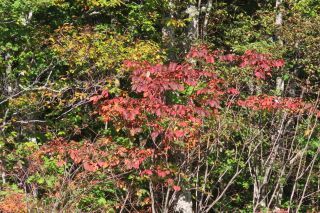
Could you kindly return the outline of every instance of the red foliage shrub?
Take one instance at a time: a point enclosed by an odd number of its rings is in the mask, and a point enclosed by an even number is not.
[[[6,196],[3,201],[0,202],[0,212],[7,213],[23,213],[27,212],[27,209],[25,201],[25,195],[23,194],[17,193],[13,193]]]

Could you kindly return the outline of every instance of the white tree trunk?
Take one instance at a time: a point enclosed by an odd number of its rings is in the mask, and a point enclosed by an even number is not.
[[[276,0],[276,8],[275,6],[276,12],[276,18],[275,23],[276,27],[278,27],[282,26],[283,22],[283,15],[281,9],[282,0]],[[283,78],[279,77],[277,77],[276,82],[276,90],[281,94],[283,93],[284,89],[284,82]],[[278,37],[277,39],[281,46],[283,45],[283,43],[282,39]]]
[[[174,59],[174,55],[172,52],[173,47],[174,49],[175,39],[175,34],[174,30],[172,26],[167,26],[166,22],[164,26],[162,29],[162,41],[169,50],[169,59]],[[174,7],[174,3],[170,0],[169,3],[169,7],[168,9],[169,11],[166,18],[169,19],[174,19],[174,15],[173,11]]]
[[[188,37],[191,42],[196,41],[194,40],[198,39],[199,33],[199,10],[196,6],[192,5],[191,5],[187,8],[186,12],[189,16],[190,22],[188,29],[188,34],[187,32]]]
[[[192,196],[190,192],[191,191],[183,191],[185,192],[180,192],[182,193],[178,196],[176,204],[174,208],[175,213],[176,212],[183,213],[193,213],[192,204]]]
[[[29,24],[32,18],[33,14],[33,12],[31,11],[27,14],[23,16],[25,17],[22,17],[22,24],[25,26]]]
[[[281,77],[277,77],[276,82],[276,88],[277,92],[278,92],[282,93],[284,90],[284,81]]]
[[[207,35],[208,26],[209,16],[210,18],[210,13],[212,9],[213,5],[213,0],[208,0],[205,13],[203,28],[203,32],[202,33],[203,39],[205,39]]]
[[[276,26],[281,26],[283,22],[283,17],[280,7],[282,3],[282,0],[276,0],[276,20],[275,22]]]

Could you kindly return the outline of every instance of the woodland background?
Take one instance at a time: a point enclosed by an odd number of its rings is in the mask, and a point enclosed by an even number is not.
[[[320,212],[320,110],[319,105],[320,85],[320,0],[93,0],[0,0],[0,212],[248,212]]]

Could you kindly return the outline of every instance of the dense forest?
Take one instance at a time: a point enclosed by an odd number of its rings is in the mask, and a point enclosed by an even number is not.
[[[320,212],[320,0],[0,0],[0,212],[9,213],[36,212],[143,212],[161,213],[180,212],[185,213],[234,212]]]

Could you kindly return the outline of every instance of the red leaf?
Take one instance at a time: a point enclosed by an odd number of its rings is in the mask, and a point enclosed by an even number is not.
[[[156,143],[156,139],[160,133],[159,131],[155,131],[151,133],[151,137],[154,143],[155,141]]]
[[[280,67],[284,66],[285,63],[284,60],[280,59],[281,60],[276,60],[274,63],[275,68],[276,67]]]
[[[255,74],[256,77],[260,79],[265,79],[265,75],[261,72],[260,71],[256,71]]]
[[[139,169],[141,162],[138,160],[137,160],[132,163],[132,167],[136,169]]]
[[[236,60],[236,56],[233,54],[229,54],[221,56],[220,55],[220,60],[223,61],[227,61],[231,62],[235,60]]]
[[[148,169],[143,171],[142,170],[141,175],[145,175],[150,176],[153,174],[152,170]]]
[[[206,57],[206,62],[209,63],[214,63],[215,61],[213,56],[210,55]]]
[[[93,172],[97,170],[98,168],[97,164],[95,163],[89,162],[85,162],[83,165],[85,170],[91,172]]]
[[[181,187],[176,185],[175,185],[172,187],[174,191],[180,191],[181,189]]]
[[[209,100],[208,103],[210,107],[213,107],[218,108],[219,107],[219,103],[215,100]]]
[[[108,167],[108,163],[107,162],[99,161],[98,164],[99,167],[104,168]]]
[[[94,104],[95,104],[102,98],[98,95],[96,96],[89,97],[91,98],[89,99],[91,103],[92,102]]]
[[[180,122],[179,125],[179,126],[183,127],[187,127],[188,125],[188,123],[183,121],[184,122]]]
[[[130,135],[133,136],[134,136],[138,133],[142,131],[142,129],[140,128],[133,128],[131,129],[130,130]]]
[[[163,178],[167,176],[167,175],[171,173],[168,171],[162,170],[158,170],[156,171],[158,176]]]
[[[167,182],[170,186],[174,184],[174,180],[170,178],[166,180],[168,181]]]
[[[229,88],[227,92],[231,94],[236,95],[240,94],[240,92],[235,88]]]
[[[103,90],[101,95],[103,96],[101,97],[107,98],[108,96],[109,95],[107,90]]]
[[[126,165],[128,169],[133,169],[131,168],[139,169],[140,165],[142,162],[142,160],[136,159],[133,160],[125,159],[125,165]]]
[[[80,163],[82,160],[79,156],[79,154],[77,150],[70,150],[69,153],[71,159],[76,163]]]
[[[178,138],[180,138],[184,136],[185,134],[183,130],[178,130],[174,131],[175,136]]]
[[[156,115],[159,116],[161,116],[162,112],[161,114],[161,109],[159,107],[156,111]]]
[[[58,168],[59,167],[62,167],[66,162],[62,160],[59,160],[57,163]]]

